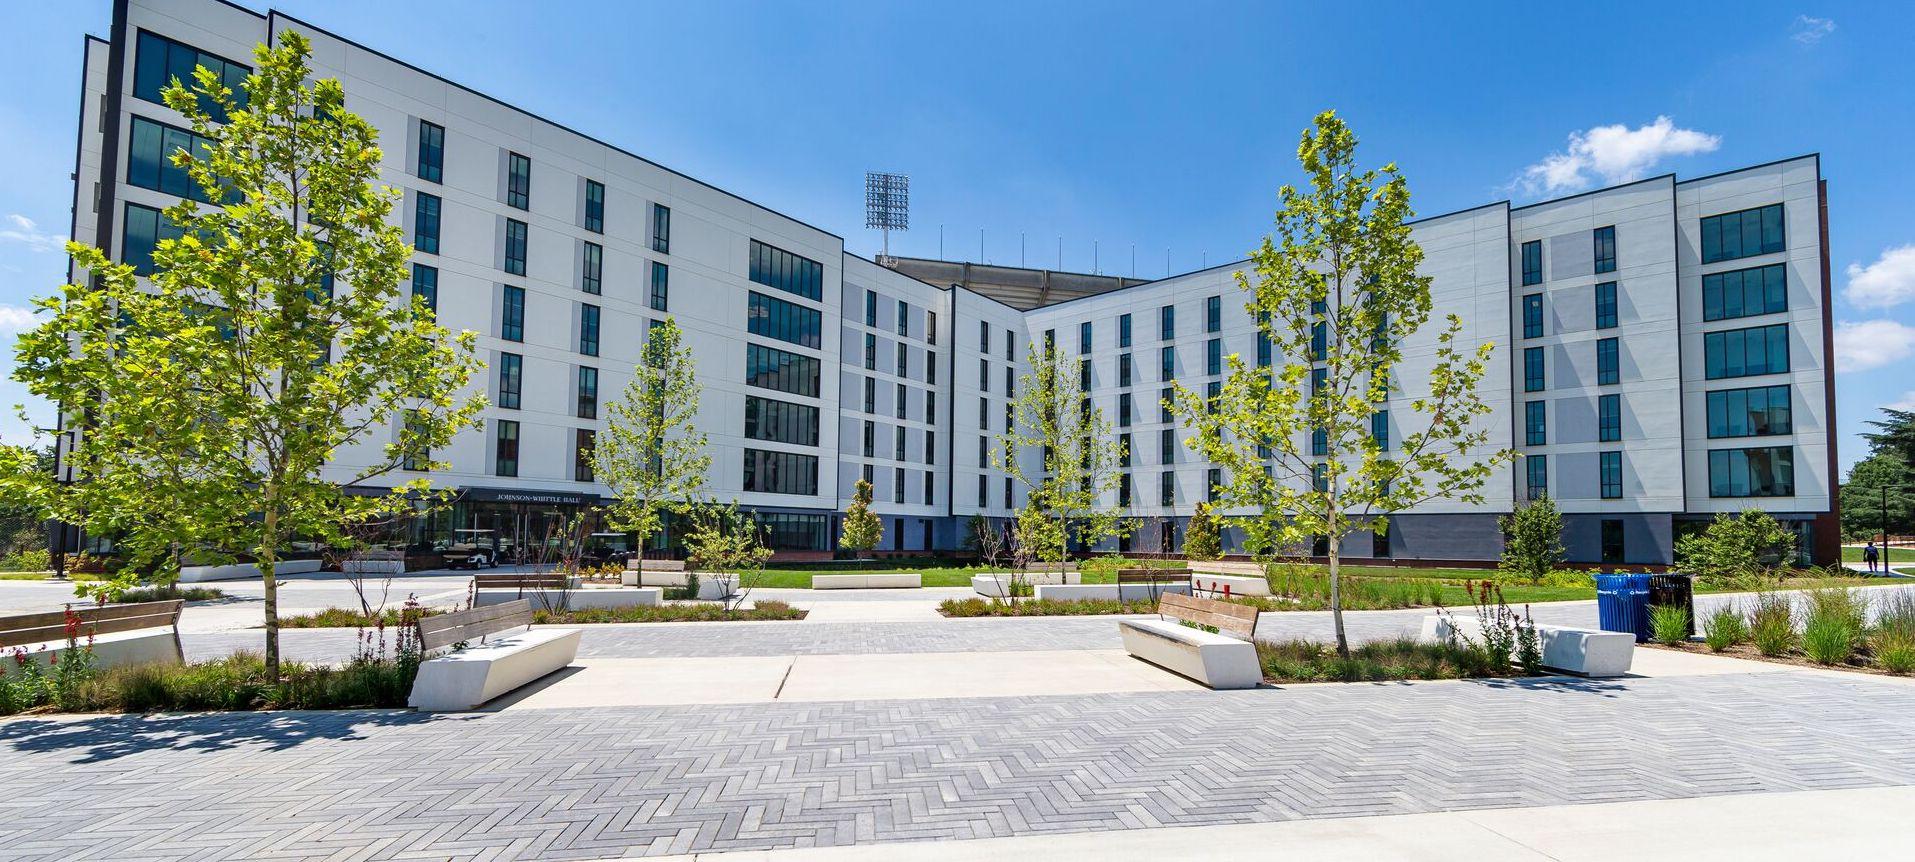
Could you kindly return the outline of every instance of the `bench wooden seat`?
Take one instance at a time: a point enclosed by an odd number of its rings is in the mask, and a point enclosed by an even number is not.
[[[1126,650],[1132,655],[1216,689],[1254,688],[1262,682],[1261,666],[1253,642],[1259,611],[1254,607],[1170,593],[1159,598],[1159,618],[1123,620],[1118,623]]]
[[[521,600],[421,618],[417,624],[419,643],[425,652],[465,644],[450,653],[421,662],[408,705],[423,711],[452,711],[472,709],[570,664],[576,657],[582,629],[531,629],[533,610],[530,600]]]
[[[473,577],[474,587],[478,589],[511,589],[559,590],[568,588],[570,583],[569,576],[559,573],[543,573],[526,572],[522,573],[475,573]]]
[[[96,666],[107,667],[156,662],[177,663],[183,658],[178,632],[178,623],[184,604],[183,599],[124,604],[69,606],[69,610],[31,613],[0,617],[0,648],[26,647],[28,656],[44,661],[66,650],[68,612],[78,619],[77,638],[83,645],[90,637]]]
[[[687,566],[684,560],[658,559],[646,558],[642,563],[644,571],[677,572],[686,571]],[[639,570],[641,561],[636,558],[629,558],[626,562],[626,570]]]
[[[1188,569],[1138,568],[1136,569],[1119,569],[1116,573],[1117,584],[1175,583],[1188,581],[1192,572]]]

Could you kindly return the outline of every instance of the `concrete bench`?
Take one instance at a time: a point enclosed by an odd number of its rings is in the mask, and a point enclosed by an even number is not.
[[[640,571],[641,561],[632,557],[626,561],[625,569],[621,574],[621,583],[625,586],[683,586],[682,581],[678,583],[651,583],[646,580],[646,576],[655,573],[667,574],[672,573],[683,573],[687,570],[686,562],[681,560],[655,559],[642,560],[643,572]]]
[[[1252,607],[1170,593],[1159,602],[1159,619],[1130,619],[1118,621],[1126,652],[1133,656],[1189,678],[1215,689],[1253,688],[1262,683],[1261,665],[1252,642],[1258,614]],[[1184,625],[1184,621],[1216,631]]]
[[[1093,599],[1099,600],[1154,601],[1163,596],[1171,594],[1189,595],[1191,591],[1189,581],[1113,584],[1039,584],[1034,587],[1034,598],[1067,601]]]
[[[551,611],[579,610],[589,608],[616,608],[638,606],[654,606],[662,603],[662,587],[620,587],[616,588],[584,588],[565,590],[523,590],[515,588],[478,588],[473,593],[474,607],[494,607],[522,600],[529,602],[535,609]]]
[[[406,570],[406,555],[404,551],[390,550],[364,550],[352,554],[340,562],[340,572],[348,574],[403,574]]]
[[[1542,664],[1548,668],[1594,678],[1622,676],[1628,673],[1632,663],[1635,641],[1633,633],[1611,632],[1538,624],[1535,627],[1542,652]],[[1483,624],[1474,616],[1453,617],[1440,615],[1423,617],[1421,637],[1426,642],[1456,641],[1461,634],[1481,642]]]
[[[1194,595],[1211,597],[1246,596],[1271,596],[1268,581],[1262,576],[1249,576],[1227,575],[1199,572],[1193,572],[1190,579]]]
[[[421,711],[456,711],[473,709],[570,664],[575,658],[582,632],[578,629],[529,629],[533,611],[529,600],[518,601],[461,612],[425,617],[418,621],[419,643],[426,652],[464,642],[469,646],[422,662],[407,703]],[[526,625],[526,631],[495,637],[488,637]],[[469,644],[473,639],[486,639],[481,644]]]
[[[1186,565],[1195,574],[1224,575],[1263,578],[1264,572],[1263,564],[1255,562],[1219,561],[1191,561]]]
[[[813,575],[811,587],[816,590],[845,589],[905,589],[922,587],[920,573],[874,573],[863,574]]]
[[[261,571],[255,563],[237,563],[228,565],[187,566],[181,567],[178,582],[189,583],[256,578],[263,578]],[[292,575],[318,572],[322,569],[324,561],[319,559],[280,560],[274,565],[276,578]]]
[[[181,599],[163,601],[97,606],[69,606],[69,610],[33,613],[0,617],[0,647],[8,654],[21,649],[29,660],[45,665],[57,660],[67,649],[68,612],[77,620],[77,640],[83,647],[91,636],[95,667],[103,668],[154,663],[178,664],[184,658],[178,634],[178,622],[184,603]],[[0,664],[0,674],[5,674],[5,666]]]
[[[1081,583],[1081,575],[1073,570],[1060,574],[1054,571],[1015,573],[1010,572],[976,575],[971,578],[971,585],[974,591],[981,596],[998,598],[1007,597],[1012,585],[1020,582],[1033,587],[1049,585],[1075,585]]]

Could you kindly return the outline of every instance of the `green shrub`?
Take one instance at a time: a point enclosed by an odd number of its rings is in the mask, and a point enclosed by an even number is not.
[[[30,548],[16,551],[0,559],[0,571],[13,572],[39,572],[48,571],[52,568],[50,554],[46,548]]]
[[[1672,644],[1686,642],[1689,637],[1690,619],[1688,609],[1679,605],[1655,605],[1649,607],[1650,629],[1654,640],[1661,643]]]
[[[1856,590],[1835,587],[1809,590],[1805,594],[1808,604],[1808,615],[1810,619],[1821,616],[1842,622],[1858,635],[1866,628],[1868,595]]]
[[[534,622],[540,624],[578,624],[713,621],[763,621],[804,619],[806,612],[781,601],[762,600],[755,602],[753,607],[728,610],[721,602],[705,602],[612,608],[586,608],[567,611],[534,609]]]
[[[1449,679],[1491,676],[1497,673],[1477,651],[1451,643],[1424,643],[1408,637],[1395,640],[1370,642],[1353,647],[1348,661],[1341,659],[1332,645],[1306,640],[1296,640],[1278,643],[1259,641],[1256,645],[1265,680],[1276,683],[1346,681],[1384,681],[1422,679]]]
[[[1343,607],[1347,610],[1367,610],[1441,606],[1443,582],[1434,578],[1383,578],[1346,575],[1340,577],[1340,590]],[[1296,610],[1321,610],[1330,608],[1330,581],[1327,571],[1308,564],[1276,564],[1268,568],[1266,577],[1273,595],[1291,600],[1279,609]]]
[[[400,625],[409,612],[412,620],[444,613],[437,609],[416,608],[409,611],[399,608],[386,608],[375,618],[367,617],[358,609],[332,607],[315,612],[281,617],[279,623],[282,628],[371,628],[379,626],[394,627]]]
[[[1787,595],[1771,592],[1757,593],[1750,615],[1750,638],[1763,655],[1772,657],[1785,655],[1794,647],[1795,639],[1793,608]]]
[[[1703,634],[1704,642],[1712,652],[1721,652],[1732,646],[1742,643],[1749,638],[1748,626],[1742,614],[1730,603],[1718,608],[1703,620]]]
[[[1882,669],[1895,674],[1905,674],[1915,671],[1915,634],[1899,628],[1879,630],[1872,640],[1871,647],[1876,664]]]
[[[183,587],[177,584],[160,585],[137,587],[123,591],[114,601],[127,604],[145,602],[174,600],[197,601],[215,600],[225,598],[226,594],[218,588],[193,586]]]
[[[1804,627],[1802,642],[1804,652],[1815,662],[1827,665],[1847,662],[1855,653],[1857,632],[1844,619],[1832,615],[1811,613]]]

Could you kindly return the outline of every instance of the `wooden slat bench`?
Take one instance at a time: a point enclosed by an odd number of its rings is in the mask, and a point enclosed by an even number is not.
[[[423,711],[453,711],[474,709],[491,700],[569,665],[576,657],[582,629],[530,629],[534,613],[530,600],[522,600],[422,618],[417,623],[419,642],[425,652],[466,644],[449,653],[422,662],[409,699],[409,705]]]
[[[1127,653],[1216,689],[1254,688],[1262,682],[1261,666],[1253,642],[1258,613],[1254,607],[1170,593],[1158,600],[1159,619],[1120,620],[1120,630]]]
[[[508,589],[555,590],[566,589],[570,583],[569,576],[559,573],[543,573],[526,572],[522,573],[476,573],[473,577],[474,587],[481,589]]]
[[[178,635],[178,623],[184,604],[181,599],[127,604],[70,606],[71,613],[79,619],[78,638],[82,644],[92,637],[95,663],[102,667],[155,662],[178,663],[183,656]],[[66,649],[68,611],[49,611],[0,617],[0,648],[27,647],[29,655],[49,657]]]

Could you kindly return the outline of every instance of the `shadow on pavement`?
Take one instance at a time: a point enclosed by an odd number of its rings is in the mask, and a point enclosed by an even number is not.
[[[96,763],[154,751],[224,751],[239,746],[255,746],[268,751],[288,750],[309,742],[361,739],[367,730],[424,724],[432,721],[463,720],[459,717],[438,717],[408,711],[366,710],[210,713],[183,715],[104,715],[76,718],[14,720],[0,724],[0,749],[39,754],[69,753],[73,764]]]

